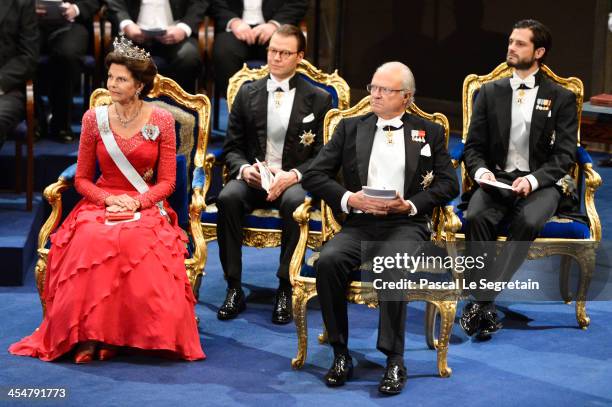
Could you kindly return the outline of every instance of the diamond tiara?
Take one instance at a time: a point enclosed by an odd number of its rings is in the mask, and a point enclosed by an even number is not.
[[[139,47],[134,45],[132,41],[128,39],[122,34],[115,38],[113,44],[114,52],[125,57],[136,60],[145,61],[150,59],[150,53]]]

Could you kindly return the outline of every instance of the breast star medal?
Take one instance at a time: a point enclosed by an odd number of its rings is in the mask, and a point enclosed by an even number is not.
[[[152,168],[149,168],[148,170],[143,173],[142,177],[145,181],[149,181],[153,178],[154,172]]]
[[[300,138],[302,140],[299,142],[305,146],[309,146],[313,143],[315,138],[315,134],[310,130],[306,131],[304,131]]]
[[[424,191],[426,189],[430,186],[434,179],[434,175],[433,171],[429,171],[422,175],[422,179],[421,183],[420,183]]]

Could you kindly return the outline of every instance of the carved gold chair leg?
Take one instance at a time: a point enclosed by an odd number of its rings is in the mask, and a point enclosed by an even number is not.
[[[561,297],[566,304],[571,304],[572,300],[572,294],[569,287],[570,279],[571,262],[572,258],[567,255],[561,255],[560,271],[559,278],[559,286]]]
[[[307,355],[308,342],[307,319],[307,303],[315,294],[314,290],[308,290],[301,284],[297,284],[293,287],[292,304],[294,321],[296,328],[298,343],[298,348],[296,357],[292,359],[291,364],[293,369],[298,369],[303,366]]]
[[[440,314],[440,331],[439,338],[437,342],[437,360],[439,375],[444,378],[450,377],[452,370],[447,364],[447,356],[449,343],[456,312],[457,301],[440,301],[435,303]]]
[[[436,306],[430,302],[426,302],[425,317],[425,334],[427,346],[432,350],[435,350],[437,346],[438,340],[436,336],[436,320],[439,314]]]
[[[45,249],[39,249],[39,258],[37,261],[35,268],[35,278],[43,313],[43,319],[46,313],[46,303],[44,299],[44,284],[46,276],[47,257],[48,251]]]
[[[595,247],[591,245],[578,252],[578,255],[576,259],[580,268],[580,275],[577,294],[576,297],[576,318],[579,326],[583,329],[587,329],[590,323],[590,318],[587,314],[586,309],[586,305],[587,293],[595,266]]]

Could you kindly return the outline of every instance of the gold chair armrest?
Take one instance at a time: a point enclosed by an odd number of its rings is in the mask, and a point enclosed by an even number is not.
[[[433,224],[435,235],[435,240],[440,241],[455,241],[456,238],[455,234],[460,230],[462,225],[459,217],[455,214],[453,205],[448,205],[443,207],[437,207],[434,209]]]
[[[299,275],[307,246],[309,231],[309,223],[312,206],[312,197],[306,197],[304,202],[295,210],[293,214],[294,220],[298,223],[300,230],[299,239],[292,257],[289,268],[290,280],[292,287],[295,283],[295,281]]]
[[[205,176],[205,180],[203,193],[204,200],[210,188],[213,175],[213,169],[216,163],[215,155],[211,154],[207,154],[205,158],[204,166]],[[205,204],[204,206],[203,208],[205,208]]]
[[[72,186],[72,182],[60,177],[58,181],[46,187],[43,193],[44,197],[52,207],[51,213],[41,228],[38,239],[38,249],[40,250],[46,247],[50,234],[55,231],[62,217],[62,192]]]
[[[591,163],[583,164],[583,169],[585,177],[585,183],[586,187],[584,193],[584,201],[590,227],[590,233],[593,239],[597,241],[601,240],[602,235],[600,219],[595,206],[595,192],[602,184],[601,176],[594,170]]]
[[[194,287],[199,271],[203,269],[207,259],[206,241],[204,237],[201,221],[201,213],[206,207],[204,194],[201,188],[195,188],[193,191],[191,201],[189,208],[189,224],[191,235],[193,239],[194,251],[191,258],[186,259],[185,263],[189,279],[192,287]],[[204,270],[201,274],[205,274]]]

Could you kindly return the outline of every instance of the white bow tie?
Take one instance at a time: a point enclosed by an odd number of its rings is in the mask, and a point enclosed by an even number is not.
[[[535,76],[532,75],[527,78],[523,80],[517,77],[514,77],[510,78],[510,84],[513,90],[516,90],[523,84],[530,89],[533,89],[535,86]]]
[[[278,82],[272,79],[268,79],[267,82],[267,91],[270,92],[274,92],[278,90],[280,88],[282,91],[287,92],[290,90],[289,83],[289,81]]]
[[[403,122],[400,118],[396,118],[388,120],[378,118],[376,125],[379,128],[383,128],[387,126],[393,126],[391,127],[399,128],[403,126]]]

